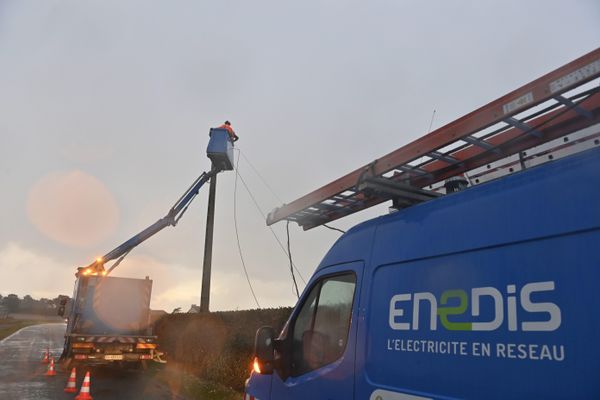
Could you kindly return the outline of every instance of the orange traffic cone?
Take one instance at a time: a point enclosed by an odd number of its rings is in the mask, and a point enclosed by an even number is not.
[[[48,348],[44,353],[44,354],[43,358],[41,362],[45,364],[49,363],[49,359],[50,353]]]
[[[50,357],[50,363],[49,365],[46,373],[45,376],[55,376],[56,374],[55,369],[54,358],[52,357]]]
[[[90,394],[90,373],[91,372],[87,371],[83,382],[81,388],[80,393],[75,398],[75,400],[92,400],[92,396]]]
[[[64,389],[64,392],[71,393],[75,393],[77,392],[76,387],[76,368],[72,368],[72,370],[66,386]]]

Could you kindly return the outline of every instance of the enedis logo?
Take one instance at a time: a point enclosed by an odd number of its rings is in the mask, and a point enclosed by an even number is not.
[[[421,302],[430,306],[429,330],[437,330],[438,320],[445,329],[453,331],[492,331],[501,327],[505,318],[505,303],[506,311],[507,327],[509,331],[546,331],[553,331],[559,328],[561,324],[561,309],[553,302],[533,302],[532,293],[555,291],[555,281],[529,283],[520,288],[517,302],[517,287],[513,284],[506,285],[506,294],[491,286],[472,288],[469,293],[461,289],[445,290],[440,296],[439,300],[430,292],[405,293],[392,296],[389,309],[389,327],[394,330],[419,330],[419,313]],[[480,307],[481,299],[486,297],[492,299],[494,312],[492,316],[482,321],[480,315]],[[451,317],[466,314],[470,299],[472,322],[452,322]],[[533,321],[530,318],[531,314],[541,314],[546,314],[546,318],[540,321],[540,317]],[[412,321],[405,316],[405,311],[412,309]]]

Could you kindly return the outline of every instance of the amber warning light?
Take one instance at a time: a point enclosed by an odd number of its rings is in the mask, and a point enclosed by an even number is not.
[[[253,369],[256,373],[261,374],[260,365],[258,358],[255,357],[253,363]]]

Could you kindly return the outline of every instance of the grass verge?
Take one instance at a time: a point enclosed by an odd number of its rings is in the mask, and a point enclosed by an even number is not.
[[[218,400],[238,400],[242,398],[243,394],[232,389],[216,383],[204,381],[191,374],[186,372],[174,363],[169,363],[160,367],[160,365],[151,367],[156,370],[155,378],[170,388],[171,392],[187,399]]]
[[[44,323],[48,323],[48,321],[28,320],[20,320],[8,318],[10,319],[0,320],[0,340],[1,340],[9,336],[15,332],[25,327]]]

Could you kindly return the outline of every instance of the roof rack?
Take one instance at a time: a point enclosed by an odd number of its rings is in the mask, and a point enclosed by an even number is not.
[[[267,226],[282,220],[296,221],[304,231],[393,199],[395,208],[403,208],[444,195],[444,191],[433,189],[446,179],[477,170],[500,160],[517,157],[521,167],[526,168],[526,150],[538,147],[549,142],[600,123],[600,48],[591,52],[450,123],[300,198],[271,211],[267,217]],[[573,144],[581,142],[583,138],[578,138]]]

